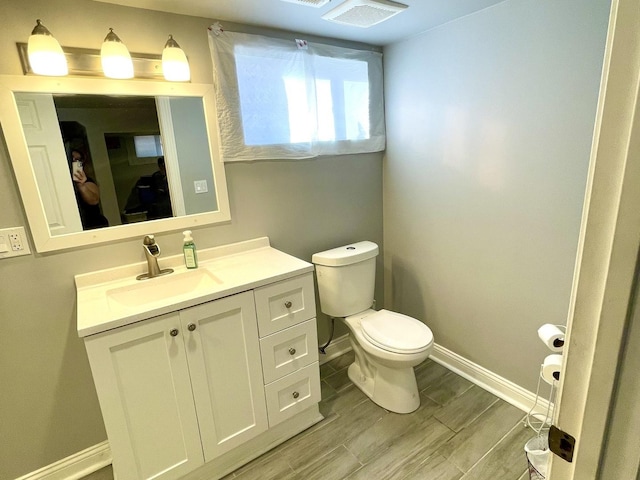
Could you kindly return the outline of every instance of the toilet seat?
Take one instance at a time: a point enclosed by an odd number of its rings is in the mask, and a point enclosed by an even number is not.
[[[383,309],[361,319],[361,329],[364,337],[375,346],[394,353],[406,354],[417,353],[425,350],[433,343],[433,335],[431,331],[426,325],[414,318],[394,312],[388,311]]]

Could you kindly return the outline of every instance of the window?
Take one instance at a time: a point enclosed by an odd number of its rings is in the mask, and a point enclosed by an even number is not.
[[[231,32],[209,35],[213,58],[222,154],[224,161],[268,159],[306,158],[326,154],[361,153],[383,150],[385,144],[382,89],[382,61],[380,53],[323,45],[306,45],[298,49],[296,42]]]
[[[162,156],[163,154],[160,135],[135,135],[133,138],[135,147],[136,157],[141,158]]]

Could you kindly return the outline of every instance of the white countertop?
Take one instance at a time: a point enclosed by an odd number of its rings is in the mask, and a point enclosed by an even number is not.
[[[81,338],[149,318],[259,287],[263,285],[313,271],[314,265],[270,247],[267,236],[256,239],[208,249],[198,250],[198,268],[189,270],[185,267],[182,255],[160,257],[158,261],[160,268],[174,268],[174,273],[146,280],[136,280],[136,275],[147,272],[147,263],[143,262],[75,276],[77,295],[77,331]]]

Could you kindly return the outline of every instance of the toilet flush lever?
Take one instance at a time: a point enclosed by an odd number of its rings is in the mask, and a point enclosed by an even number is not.
[[[292,307],[292,302],[290,301],[286,301],[284,305],[288,309]]]

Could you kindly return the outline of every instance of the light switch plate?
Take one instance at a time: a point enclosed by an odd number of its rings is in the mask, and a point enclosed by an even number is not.
[[[21,227],[16,227],[0,229],[0,259],[31,254],[24,227],[20,226]]]
[[[208,187],[207,182],[206,180],[198,180],[194,181],[195,192],[196,194],[209,192],[208,191]]]

